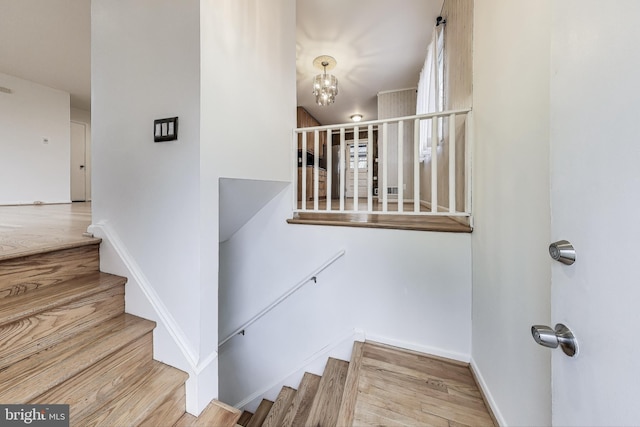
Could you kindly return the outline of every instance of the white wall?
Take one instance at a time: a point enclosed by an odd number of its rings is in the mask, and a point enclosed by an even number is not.
[[[474,40],[474,119],[475,123],[474,202],[475,229],[472,235],[473,265],[473,333],[472,362],[493,402],[500,422],[510,425],[551,425],[550,353],[536,345],[530,336],[530,326],[534,324],[548,324],[550,320],[550,260],[547,249],[550,242],[549,161],[550,19],[550,1],[530,2],[515,2],[508,0],[475,1]]]
[[[225,1],[203,0],[201,4],[202,84],[202,138],[200,159],[202,174],[200,223],[203,295],[201,312],[203,324],[211,325],[214,330],[203,330],[203,352],[208,353],[217,349],[218,304],[209,304],[218,299],[218,287],[208,285],[218,282],[218,220],[220,207],[218,181],[222,178],[241,178],[248,180],[291,181],[292,129],[296,128],[295,55],[295,0],[241,0]]]
[[[92,112],[75,108],[70,108],[70,117],[71,121],[79,122],[85,125],[85,139],[86,143],[85,160],[86,177],[85,181],[86,195],[88,201],[92,199],[91,192],[91,176],[92,172],[91,155],[91,149],[92,145],[91,141],[91,113]]]
[[[192,0],[177,2],[170,0],[139,0],[123,2],[92,2],[93,173],[94,232],[106,239],[101,252],[101,268],[129,276],[127,311],[159,321],[154,343],[155,357],[188,371],[192,375],[187,385],[187,410],[197,414],[217,393],[218,266],[219,178],[228,177],[261,180],[289,180],[291,131],[295,126],[295,5],[294,0],[249,0],[235,1]],[[152,132],[153,119],[179,115],[179,140],[154,144]]]
[[[131,275],[127,290],[127,311],[160,321],[156,311],[152,310],[140,287],[150,286],[165,310],[165,315],[184,339],[183,345],[198,358],[201,336],[200,301],[201,297],[199,215],[200,197],[200,51],[199,0],[137,0],[122,2],[92,2],[93,223],[105,225],[110,237],[107,248],[116,242],[137,274],[138,282]],[[155,357],[189,371],[191,367],[164,331],[165,325],[161,322],[155,342]],[[153,143],[153,120],[179,116],[179,135],[177,141]],[[123,272],[122,259],[105,249],[101,258],[103,271]]]
[[[220,397],[229,404],[237,404],[250,398],[253,392],[269,388],[323,349],[345,338],[353,340],[354,330],[361,330],[367,338],[425,352],[468,361],[471,341],[471,267],[470,234],[462,234],[339,227],[289,225],[284,220],[291,215],[291,189],[287,188],[229,240],[220,245],[220,338],[225,337],[340,251],[347,253],[317,277],[317,284],[309,283],[284,303],[247,330],[245,336],[237,336],[220,349]]]
[[[46,203],[70,203],[70,98],[68,93],[57,90],[15,77],[0,73],[0,86],[11,89],[11,94],[0,92],[0,184],[0,204],[26,204],[38,201]],[[45,137],[49,142],[44,142]]]

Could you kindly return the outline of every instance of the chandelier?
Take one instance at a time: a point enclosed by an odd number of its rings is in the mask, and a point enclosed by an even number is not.
[[[322,74],[319,74],[314,77],[313,88],[313,93],[316,99],[316,103],[321,106],[326,106],[334,102],[338,92],[338,80],[333,74],[327,74],[327,69],[330,70],[334,68],[338,62],[331,56],[323,55],[314,59],[313,63],[316,68],[320,68],[323,70]]]

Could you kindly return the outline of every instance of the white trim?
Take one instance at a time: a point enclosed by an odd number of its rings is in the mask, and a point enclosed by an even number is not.
[[[469,363],[470,359],[470,354],[454,352],[435,347],[427,346],[411,342],[399,340],[374,334],[365,333],[365,341],[374,341],[383,344],[427,354],[455,360],[460,362]]]
[[[409,87],[409,88],[390,90],[380,91],[377,93],[377,97],[378,96],[382,94],[393,93],[411,90],[416,90],[416,92],[418,88],[416,87]]]
[[[470,363],[470,367],[474,374],[476,378],[479,387],[481,388],[485,398],[486,403],[489,405],[492,412],[497,421],[500,426],[507,426],[506,421],[500,411],[497,404],[490,391],[484,379],[478,366],[473,358],[471,358]]]
[[[117,234],[107,222],[104,221],[96,224],[91,224],[87,230],[95,236],[107,241],[111,245],[123,264],[131,278],[135,281],[158,316],[159,320],[166,329],[188,363],[191,371],[197,375],[201,373],[210,364],[216,359],[218,355],[215,351],[204,358],[199,358],[196,350],[191,344],[186,336],[158,295]]]

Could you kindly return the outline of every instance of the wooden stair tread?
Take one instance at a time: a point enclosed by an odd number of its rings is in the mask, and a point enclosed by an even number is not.
[[[254,414],[250,412],[245,410],[246,411],[243,411],[240,417],[236,423],[244,427],[247,427],[248,424],[253,415]]]
[[[122,390],[139,379],[150,370],[152,363],[152,338],[150,332],[131,342],[62,383],[56,386],[34,399],[29,403],[45,404],[53,402],[58,403],[65,403],[70,405],[70,416],[72,420],[84,418],[95,412],[104,406],[106,402],[117,397]]]
[[[281,427],[282,421],[291,405],[296,393],[296,390],[290,387],[284,386],[278,395],[268,415],[262,425],[264,427]]]
[[[47,286],[55,285],[79,276],[99,271],[99,248],[96,244],[63,250],[16,258],[0,262],[0,298],[13,296]]]
[[[82,246],[95,245],[99,245],[103,241],[99,238],[79,236],[76,238],[58,238],[54,237],[50,239],[51,241],[46,244],[38,243],[37,246],[31,247],[24,247],[12,249],[6,249],[2,246],[13,246],[3,241],[5,239],[0,239],[0,245],[4,250],[0,251],[0,261],[50,252],[74,248]],[[21,240],[27,240],[22,235]]]
[[[187,412],[186,411],[172,427],[191,427],[196,420],[195,416]]]
[[[27,293],[6,298],[0,299],[0,327],[16,321],[86,297],[126,283],[126,278],[100,272],[96,272],[72,279],[58,285],[46,287],[35,292]]]
[[[341,426],[348,426],[353,425],[354,414],[355,410],[356,402],[358,395],[358,383],[360,370],[361,370],[364,346],[364,343],[360,342],[355,342],[353,348],[346,379],[343,395],[339,411],[337,416],[336,425]]]
[[[249,422],[247,427],[261,427],[269,413],[272,406],[274,402],[267,400],[268,399],[263,399],[256,410],[254,414]]]
[[[449,217],[440,215],[436,216],[399,215],[389,214],[339,213],[299,212],[296,217],[286,220],[290,224],[334,226],[340,226],[370,228],[399,229],[406,230],[452,232],[457,233],[472,233],[472,227],[468,224],[456,217]]]
[[[322,377],[306,424],[308,425],[325,427],[336,426],[338,411],[339,411],[344,389],[349,363],[338,359],[329,358]]]
[[[0,401],[7,403],[21,403],[28,402],[46,391],[61,383],[134,340],[153,330],[155,323],[129,314],[124,314],[107,321],[91,329],[76,335],[44,351],[38,353],[11,365],[0,372],[0,383],[3,387],[0,391]]]
[[[164,401],[172,396],[177,388],[184,387],[184,383],[188,377],[186,373],[157,361],[153,361],[151,369],[139,380],[122,390],[119,395],[97,411],[84,419],[76,420],[76,424],[87,427],[92,426],[131,426],[140,424],[156,410]]]
[[[282,422],[282,427],[289,427],[305,425],[319,386],[321,380],[321,376],[306,372],[301,381],[295,396]]]
[[[240,410],[226,404],[217,400],[212,400],[197,418],[190,414],[183,415],[173,427],[235,427],[242,414]]]

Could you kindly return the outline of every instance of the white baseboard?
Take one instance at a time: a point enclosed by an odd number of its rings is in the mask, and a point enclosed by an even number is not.
[[[501,427],[507,425],[507,424],[498,407],[485,381],[479,368],[473,358],[471,358],[470,367],[481,390],[486,402],[489,406],[496,420]]]
[[[365,341],[374,341],[383,344],[431,355],[437,356],[462,362],[469,363],[470,359],[470,355],[464,353],[454,352],[435,347],[427,346],[411,342],[399,340],[375,334],[365,333]]]

